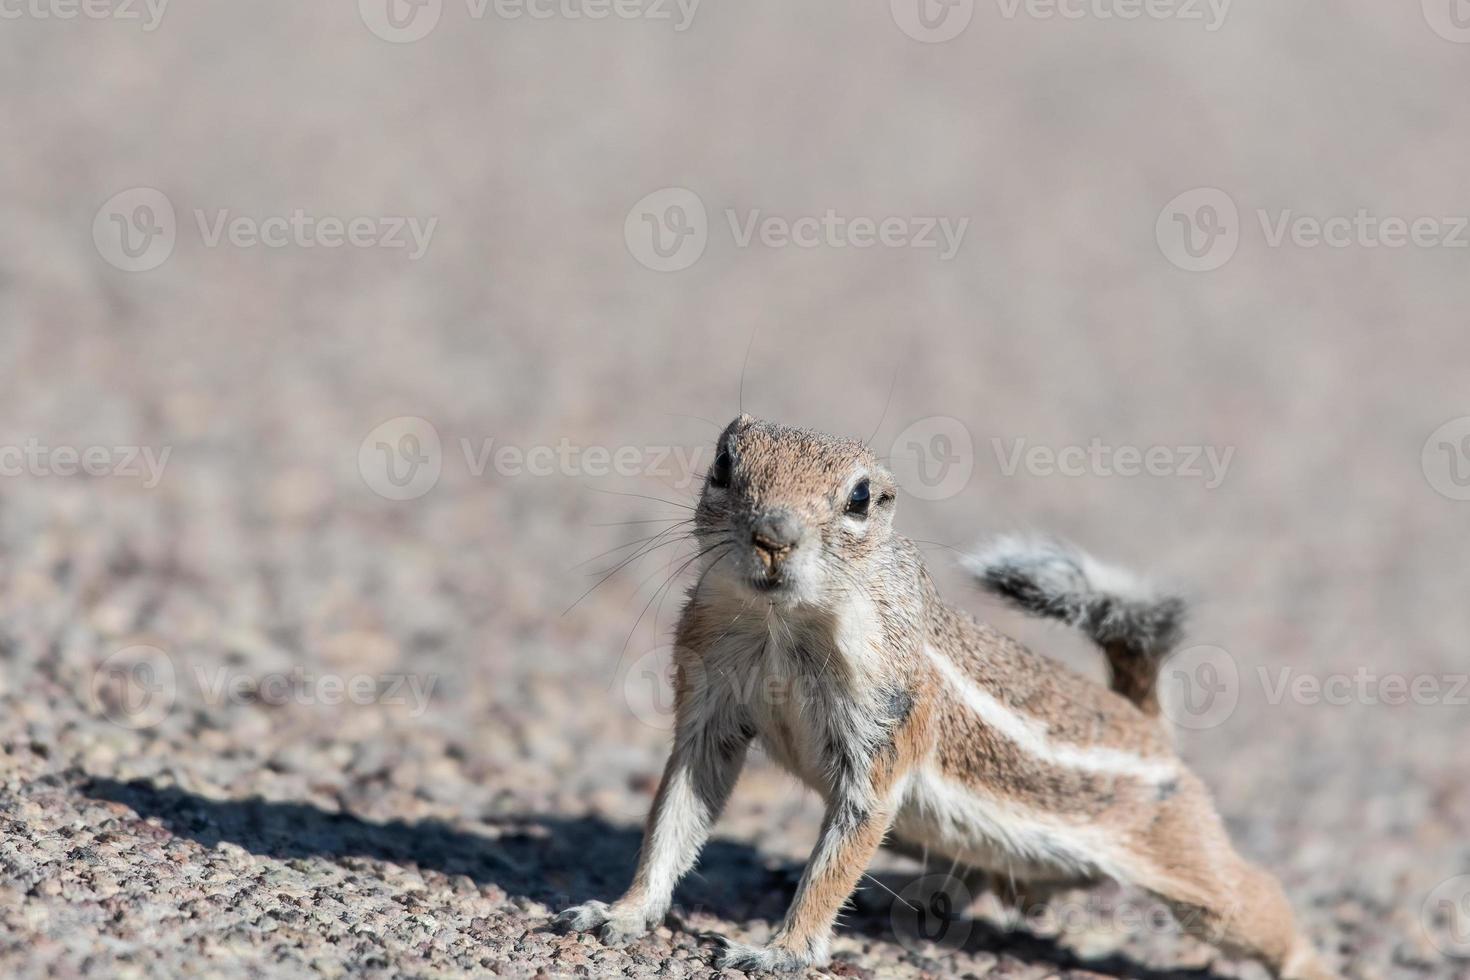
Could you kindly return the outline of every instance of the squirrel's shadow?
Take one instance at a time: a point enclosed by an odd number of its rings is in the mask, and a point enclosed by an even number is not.
[[[498,887],[510,896],[528,898],[553,908],[616,895],[629,880],[643,831],[637,826],[616,826],[598,818],[526,814],[485,819],[501,833],[491,838],[435,820],[374,822],[300,802],[272,802],[258,797],[218,800],[140,780],[125,783],[105,778],[87,778],[80,788],[92,798],[124,804],[144,819],[155,818],[171,833],[211,847],[228,841],[252,854],[284,860],[317,857],[340,861],[356,858],[413,866]],[[700,909],[727,921],[780,921],[800,873],[802,865],[771,859],[746,844],[715,838],[703,850],[697,871],[680,884],[675,908]],[[1029,963],[1063,969],[1083,969],[1143,980],[1212,980],[1216,974],[1197,970],[1154,970],[1121,955],[1085,960],[1051,940],[1023,931],[1006,931],[979,919],[966,922],[971,931],[962,948],[1003,953]],[[844,929],[889,941],[896,940],[887,903],[860,902],[844,919]],[[877,874],[879,888],[897,894],[919,874]]]

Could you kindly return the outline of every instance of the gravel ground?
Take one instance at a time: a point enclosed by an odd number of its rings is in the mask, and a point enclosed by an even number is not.
[[[757,941],[778,923],[820,819],[812,799],[757,758],[664,929],[622,951],[545,928],[561,905],[615,895],[626,882],[669,735],[657,669],[676,601],[675,543],[578,598],[650,525],[612,523],[678,516],[718,425],[744,407],[786,421],[946,451],[955,479],[911,484],[898,523],[925,546],[947,595],[1094,677],[1097,657],[1074,638],[986,608],[956,573],[953,548],[1013,527],[1046,528],[1177,583],[1198,599],[1186,673],[1222,695],[1180,732],[1180,749],[1212,786],[1241,849],[1279,874],[1310,932],[1349,978],[1470,977],[1470,779],[1466,778],[1467,503],[1450,456],[1470,430],[1470,279],[1456,247],[1274,246],[1256,215],[1452,217],[1470,207],[1469,51],[1411,3],[1241,4],[1216,31],[1183,19],[1047,19],[980,4],[962,35],[935,45],[907,36],[883,4],[749,2],[699,7],[694,20],[477,17],[455,0],[423,40],[394,44],[372,4],[259,2],[169,6],[159,23],[7,14],[0,40],[0,468],[0,976],[708,976],[709,931]],[[1068,896],[1021,920],[987,896],[936,945],[894,909],[922,869],[886,857],[840,930],[829,975],[851,977],[1260,977],[1176,934],[1140,896],[1114,889]],[[760,216],[969,219],[957,252],[887,245],[793,247],[740,228]],[[1221,269],[1187,272],[1164,206],[1190,188],[1220,188],[1238,208],[1239,247]],[[299,209],[311,220],[415,218],[429,248],[369,246],[250,245],[250,228]],[[688,268],[660,272],[638,223],[689,197],[640,198],[666,187],[694,190],[709,213],[706,249]],[[1162,474],[1122,475],[1119,455],[1064,474],[1025,452],[1081,449],[1167,447]],[[161,203],[173,209],[172,233],[129,256],[116,229],[167,226]]]

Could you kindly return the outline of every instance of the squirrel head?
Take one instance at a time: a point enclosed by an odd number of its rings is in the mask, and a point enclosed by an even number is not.
[[[697,534],[706,553],[706,575],[779,604],[816,603],[862,578],[864,562],[883,551],[891,536],[897,484],[893,476],[862,442],[741,416],[730,423],[719,438],[696,511]]]

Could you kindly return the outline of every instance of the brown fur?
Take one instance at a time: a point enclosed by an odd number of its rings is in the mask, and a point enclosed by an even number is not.
[[[1110,643],[1104,646],[1104,652],[1108,662],[1110,689],[1129,701],[1148,717],[1157,718],[1161,712],[1157,691],[1158,665],[1139,658],[1134,650],[1121,643]]]
[[[1262,959],[1280,978],[1330,978],[1298,931],[1276,881],[1236,855],[1203,785],[1178,762],[1158,721],[1154,678],[1136,656],[1115,658],[1113,691],[1089,682],[941,602],[912,543],[892,533],[894,479],[861,444],[740,417],[721,436],[716,466],[695,513],[701,567],[677,628],[676,742],[654,803],[633,885],[612,907],[593,902],[564,912],[557,921],[575,928],[599,928],[609,941],[629,938],[663,915],[677,877],[688,869],[730,791],[750,741],[758,738],[774,759],[820,793],[828,807],[818,842],[782,927],[764,949],[728,943],[719,963],[743,969],[792,969],[823,962],[833,921],[887,834],[896,827],[909,853],[935,849],[1002,865],[961,869],[969,882],[993,870],[1024,871],[1041,884],[1115,875],[1157,894],[1190,931],[1236,954]],[[858,487],[870,488],[870,500],[857,512]],[[1010,829],[986,830],[997,819]]]

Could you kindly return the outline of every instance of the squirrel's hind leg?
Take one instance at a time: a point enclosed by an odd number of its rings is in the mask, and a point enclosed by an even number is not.
[[[1336,975],[1323,964],[1308,938],[1299,930],[1289,902],[1275,877],[1241,857],[1233,848],[1224,827],[1202,786],[1191,778],[1177,795],[1161,804],[1146,833],[1138,839],[1136,883],[1164,901],[1186,931],[1231,955],[1259,959],[1279,980],[1336,980]]]

